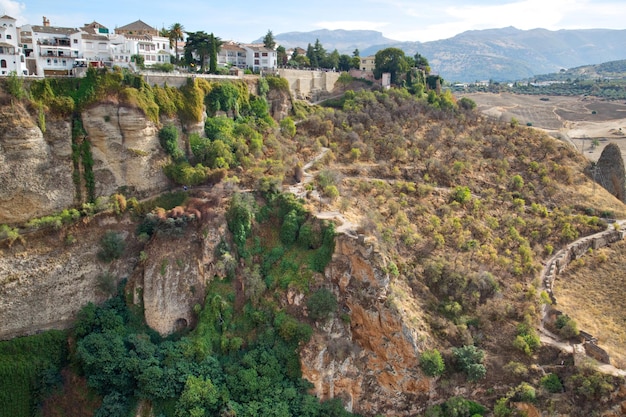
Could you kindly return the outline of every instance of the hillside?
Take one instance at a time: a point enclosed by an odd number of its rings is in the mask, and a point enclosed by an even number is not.
[[[398,47],[411,56],[418,52],[429,60],[433,72],[439,74],[446,80],[452,82],[473,82],[482,80],[511,81],[529,78],[537,74],[557,72],[563,69],[618,60],[626,58],[623,45],[626,41],[626,30],[610,30],[602,29],[549,31],[545,29],[521,30],[511,27],[506,28],[467,31],[448,39],[428,42],[413,42],[385,41],[379,32],[367,31],[319,31],[294,35],[289,33],[276,35],[277,42],[304,47],[309,43],[314,44],[317,37],[329,52],[336,48],[342,53],[352,54],[355,45],[359,45],[361,56],[373,55],[379,50],[389,47]]]
[[[30,86],[30,99],[5,98],[5,122],[11,129],[27,122],[42,149],[61,145],[84,152],[59,161],[75,180],[75,188],[63,190],[31,180],[32,193],[69,193],[77,202],[74,211],[44,220],[11,223],[2,244],[0,294],[5,334],[32,334],[47,328],[69,329],[67,333],[47,333],[0,343],[0,404],[11,404],[10,415],[28,415],[29,407],[43,401],[46,416],[67,415],[73,403],[97,403],[76,417],[89,415],[97,405],[99,414],[183,415],[372,416],[449,415],[458,408],[466,415],[514,415],[519,408],[535,414],[554,410],[577,417],[600,411],[616,416],[625,405],[624,378],[598,372],[593,366],[584,366],[557,343],[540,344],[540,312],[547,301],[539,275],[551,255],[580,237],[607,229],[606,216],[626,218],[626,207],[609,193],[595,188],[584,173],[588,161],[574,148],[533,129],[488,119],[448,93],[416,97],[403,90],[349,92],[326,108],[291,101],[280,78],[260,79],[258,91],[240,83],[192,79],[181,89],[150,86],[126,74],[91,74],[95,97],[61,83],[39,91],[37,82]],[[135,164],[166,176],[162,189],[124,187],[122,174]],[[76,94],[74,111],[54,114],[51,105],[44,116],[70,128],[57,135],[42,127],[41,116],[28,100],[69,105],[68,94]],[[103,126],[119,124],[125,114],[142,119],[141,135],[102,138]],[[26,154],[31,136],[0,135],[4,162],[20,161],[5,151],[5,142]],[[271,96],[293,110],[277,123],[269,115]],[[32,381],[45,374],[44,384],[34,386]],[[17,105],[21,118],[9,117]],[[106,142],[115,152],[100,152]]]

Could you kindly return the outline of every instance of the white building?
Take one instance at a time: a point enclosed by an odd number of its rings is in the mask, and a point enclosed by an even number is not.
[[[245,69],[247,66],[246,58],[247,54],[246,49],[245,49],[237,43],[232,41],[227,41],[222,45],[217,57],[219,67],[220,66],[229,67],[234,66],[238,68]]]
[[[13,72],[19,75],[27,75],[28,73],[25,60],[25,56],[22,49],[19,44],[18,30],[16,26],[16,19],[6,15],[0,16],[0,75],[5,76]]]
[[[114,39],[113,60],[115,64],[122,64],[130,61],[132,55],[139,55],[143,57],[145,66],[149,67],[156,64],[170,63],[173,51],[170,47],[169,38],[160,36],[158,30],[140,20],[115,29],[116,38]]]
[[[265,71],[275,71],[277,68],[277,53],[275,50],[267,48],[263,45],[252,44],[244,45],[240,45],[246,50],[246,66],[254,72]]]
[[[20,28],[20,41],[26,53],[26,59],[30,74],[41,76],[52,75],[67,75],[71,74],[74,64],[75,59],[79,57],[78,43],[73,43],[81,31],[75,28],[56,27],[50,26],[49,20],[44,16],[42,26],[26,24]]]

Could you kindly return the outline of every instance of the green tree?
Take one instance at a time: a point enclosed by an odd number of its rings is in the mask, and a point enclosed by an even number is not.
[[[430,66],[428,61],[425,57],[418,53],[416,53],[413,58],[414,60],[414,65],[421,70],[424,71],[425,75],[429,75],[430,73]]]
[[[188,37],[185,44],[184,53],[185,60],[189,65],[193,66],[199,63],[201,72],[204,72],[207,60],[210,55],[211,51],[210,39],[209,35],[203,31],[198,31],[196,32],[187,32]]]
[[[183,157],[183,153],[180,149],[178,145],[178,129],[171,123],[166,125],[160,130],[158,135],[160,143],[162,147],[166,152],[169,155],[175,160],[179,160]]]
[[[263,39],[263,43],[266,48],[274,50],[276,46],[275,38],[271,30],[268,30],[266,34]]]
[[[309,297],[307,304],[309,315],[313,320],[326,320],[332,313],[336,311],[338,303],[334,294],[329,290],[325,288],[320,288]]]
[[[276,48],[277,56],[277,61],[279,65],[283,66],[287,65],[289,60],[289,56],[287,55],[285,47],[281,45],[280,45]]]
[[[187,378],[184,389],[176,404],[175,417],[196,417],[212,415],[218,410],[220,400],[218,390],[209,378],[197,377],[192,375]]]
[[[377,79],[380,79],[383,73],[391,73],[391,84],[399,84],[401,75],[407,72],[409,68],[404,52],[398,48],[387,48],[377,52],[375,56],[375,65],[374,74]]]
[[[484,352],[473,345],[466,345],[459,348],[453,348],[452,351],[455,358],[458,369],[465,373],[470,381],[474,381],[483,378],[486,374],[486,368],[482,363],[484,359]]]
[[[424,351],[420,356],[420,366],[425,374],[432,377],[436,377],[442,375],[445,370],[445,364],[442,357],[440,353],[436,348],[432,350]]]
[[[101,247],[97,255],[99,259],[105,262],[110,262],[115,259],[119,258],[123,254],[125,247],[125,242],[123,237],[119,234],[113,231],[107,231],[100,241]]]
[[[178,46],[178,41],[183,41],[185,32],[182,24],[178,23],[173,23],[170,27],[168,31],[168,35],[170,48],[174,48],[175,50],[176,63],[180,62],[179,61]]]
[[[209,36],[209,72],[213,74],[217,74],[217,56],[224,42],[220,38],[215,36],[212,32]]]
[[[542,377],[540,381],[541,386],[549,392],[552,393],[558,393],[563,391],[563,386],[559,376],[553,373],[551,373]]]

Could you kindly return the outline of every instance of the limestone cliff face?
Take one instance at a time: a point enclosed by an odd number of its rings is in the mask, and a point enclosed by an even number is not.
[[[72,205],[74,201],[74,188],[72,180],[71,145],[70,124],[66,121],[48,121],[45,136],[20,103],[0,108],[0,223],[15,223],[61,210]]]
[[[73,178],[71,123],[70,119],[46,120],[45,134],[36,124],[33,117],[19,104],[0,108],[0,223],[20,223],[32,218],[57,212],[81,202],[77,200]],[[122,186],[126,186],[135,191],[138,196],[147,196],[167,189],[170,185],[161,168],[167,161],[167,157],[160,147],[158,137],[158,127],[146,118],[140,110],[109,103],[104,103],[92,107],[82,113],[83,124],[92,147],[96,185],[96,196],[109,196]]]
[[[162,166],[168,161],[160,146],[158,138],[158,127],[146,118],[140,110],[109,103],[105,103],[90,108],[82,113],[82,120],[88,139],[91,143],[94,162],[94,173],[96,181],[96,196],[107,196],[112,194],[121,186],[126,186],[134,190],[140,195],[150,195],[161,191],[169,187],[169,182],[163,173]]]
[[[127,218],[120,219],[109,215],[101,215],[91,219],[88,223],[79,223],[68,230],[44,232],[37,236],[27,235],[24,244],[15,243],[11,248],[1,247],[0,253],[0,340],[26,335],[49,329],[61,329],[69,327],[82,307],[89,302],[101,302],[110,295],[99,284],[98,276],[108,272],[118,279],[129,276],[137,260],[129,255],[133,253],[133,245],[137,244],[134,234],[135,225]],[[124,237],[128,250],[126,256],[109,264],[104,264],[98,261],[99,240],[107,230],[114,230]],[[74,239],[67,239],[70,234]]]
[[[135,304],[143,303],[146,321],[148,325],[163,335],[166,335],[189,326],[195,326],[195,318],[193,309],[196,304],[203,305],[207,283],[220,272],[216,269],[215,249],[226,232],[226,222],[222,214],[213,219],[201,219],[196,223],[188,225],[188,229],[183,237],[155,236],[148,245],[145,252],[146,256],[143,268],[136,271],[131,284],[135,289]]]
[[[391,306],[387,297],[390,290],[390,278],[382,269],[386,263],[384,257],[372,247],[345,236],[339,236],[333,260],[326,269],[326,280],[332,282],[343,312],[351,318],[348,325],[338,318],[330,321],[317,331],[302,353],[303,376],[314,384],[316,396],[325,399],[338,397],[343,399],[349,410],[371,415],[392,411],[393,415],[404,416],[416,415],[423,410],[416,408],[419,404],[425,404],[429,396],[430,382],[419,370],[418,356],[423,347],[416,342],[413,329],[409,329],[403,319]]]

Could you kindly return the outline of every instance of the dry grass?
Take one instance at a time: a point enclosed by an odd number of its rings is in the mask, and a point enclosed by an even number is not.
[[[612,364],[621,368],[626,368],[626,299],[623,292],[626,285],[626,275],[624,271],[624,263],[626,259],[626,242],[622,241],[607,248],[601,249],[582,258],[582,262],[576,261],[557,278],[555,292],[558,304],[557,308],[572,317],[578,324],[579,328],[592,334],[599,339],[598,345],[607,350],[611,358]]]

